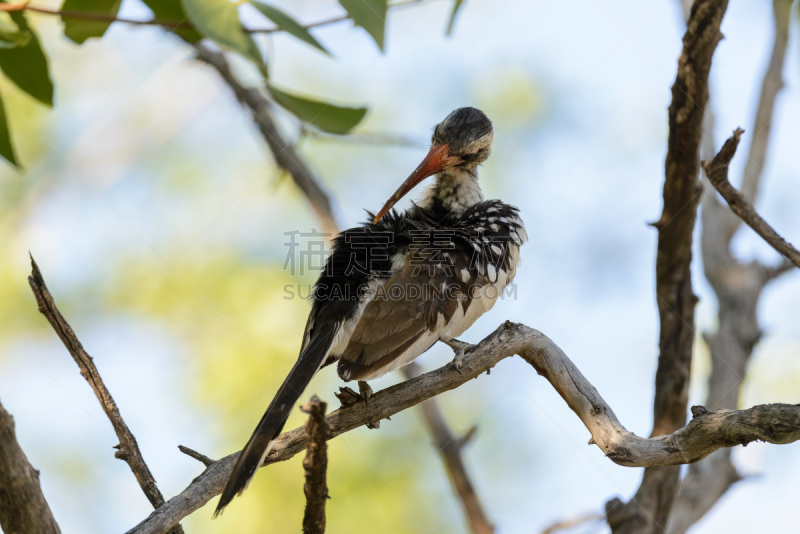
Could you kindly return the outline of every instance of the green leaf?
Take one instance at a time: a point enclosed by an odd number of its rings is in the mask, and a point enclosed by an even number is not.
[[[18,31],[10,32],[0,28],[0,49],[13,49],[27,45],[31,38],[30,32],[26,32]]]
[[[5,75],[22,90],[37,100],[49,106],[53,105],[53,84],[49,71],[47,58],[42,49],[37,35],[28,25],[24,12],[13,12],[9,14],[20,30],[29,35],[29,41],[25,45],[9,49],[0,49],[0,67]]]
[[[448,24],[446,32],[446,36],[450,36],[454,28],[455,20],[459,11],[463,4],[464,0],[455,0],[451,13]]]
[[[155,19],[172,22],[184,22],[191,24],[183,7],[180,0],[143,0],[146,5],[153,12]],[[202,35],[194,29],[177,29],[169,29],[188,43],[194,43],[202,39]]]
[[[237,6],[228,0],[181,0],[182,5],[190,20],[201,34],[223,46],[239,53],[253,62],[266,77],[267,74],[266,67],[260,52],[251,36],[244,32],[240,21]]]
[[[31,33],[22,29],[11,17],[9,13],[5,12],[0,12],[0,49],[11,49],[27,45],[31,38]]]
[[[16,158],[10,136],[5,109],[1,97],[0,100],[0,155],[16,167],[21,168]]]
[[[336,106],[328,103],[291,94],[278,89],[270,84],[268,90],[276,102],[305,122],[309,123],[323,131],[336,134],[345,134],[352,130],[364,117],[367,111],[366,107],[356,108]]]
[[[110,25],[112,21],[84,20],[79,18],[62,15],[65,26],[64,33],[71,40],[78,44],[83,44],[89,37],[102,37]],[[122,0],[65,0],[61,8],[62,12],[79,12],[97,15],[106,15],[110,17],[116,17]]]
[[[339,0],[340,5],[345,9],[356,25],[363,27],[372,37],[382,52],[384,49],[384,41],[386,20],[388,5],[388,0]]]
[[[260,11],[263,15],[276,24],[279,29],[288,33],[296,38],[313,46],[327,54],[329,53],[306,28],[301,25],[294,19],[282,11],[272,6],[258,2],[254,0],[249,0],[250,4]]]

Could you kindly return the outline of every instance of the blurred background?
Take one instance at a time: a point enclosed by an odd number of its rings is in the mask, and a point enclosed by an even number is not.
[[[178,452],[181,443],[216,459],[241,448],[297,354],[309,304],[292,289],[315,280],[315,270],[288,271],[289,231],[312,232],[320,226],[290,178],[279,172],[255,127],[213,69],[194,61],[191,47],[157,28],[114,24],[105,37],[78,47],[64,38],[58,18],[30,15],[51,60],[56,106],[48,111],[3,79],[6,108],[24,172],[0,164],[0,399],[16,421],[17,438],[41,476],[42,488],[64,532],[125,532],[152,511],[126,464],[112,457],[117,439],[86,382],[37,307],[26,280],[31,251],[64,315],[92,355],[166,497],[174,496],[202,471],[202,464]],[[286,35],[259,38],[276,84],[342,104],[371,107],[355,139],[303,138],[297,146],[336,200],[336,213],[344,226],[363,221],[365,209],[377,210],[424,155],[432,127],[454,108],[468,104],[483,109],[495,123],[495,150],[481,173],[485,194],[520,206],[531,240],[524,248],[514,291],[462,337],[476,343],[508,318],[538,328],[559,344],[610,404],[625,427],[641,436],[649,434],[658,333],[654,289],[655,231],[646,224],[660,215],[669,100],[684,28],[678,0],[548,2],[469,0],[461,11],[452,37],[443,35],[453,3],[436,0],[390,11],[384,55],[364,31],[345,22],[314,30],[335,57],[328,57]],[[519,358],[504,360],[492,373],[438,398],[455,433],[479,427],[464,456],[487,513],[500,533],[538,533],[556,520],[601,511],[605,501],[616,494],[627,500],[640,482],[641,470],[616,466],[588,443],[589,433],[550,386]],[[359,428],[330,442],[328,532],[464,533],[465,521],[419,413],[412,408],[383,423],[377,432]],[[800,469],[800,445],[753,445],[735,450],[735,463],[749,477],[737,484],[699,524],[694,532],[787,532],[796,527]],[[750,128],[772,39],[772,7],[763,1],[731,1],[711,74],[717,145],[737,127]],[[770,284],[759,307],[765,337],[757,347],[743,392],[742,407],[769,402],[800,403],[800,274],[793,272]],[[797,12],[793,12],[783,91],[779,97],[758,209],[787,240],[800,243],[800,161],[800,71]],[[304,503],[301,456],[267,468],[219,520],[211,521],[211,503],[182,522],[193,533],[299,532]],[[332,0],[274,1],[305,24],[343,13]],[[714,327],[716,303],[696,261],[697,335]],[[735,241],[740,256],[777,264],[778,256],[745,227]],[[691,403],[702,403],[709,363],[704,343],[697,343]],[[335,407],[339,378],[328,368],[313,381],[305,397],[315,393]],[[438,345],[417,361],[430,370],[452,359],[451,350]],[[145,19],[151,15],[141,3],[126,0],[119,15]],[[400,134],[404,144],[365,143],[373,133]],[[748,133],[733,164],[732,180],[741,175]],[[402,380],[395,372],[371,384],[376,391]],[[250,66],[235,61],[238,76],[257,83]],[[573,532],[605,532],[604,523],[589,523]],[[281,124],[294,139],[297,125],[286,115]],[[304,416],[296,412],[286,428],[302,425]]]

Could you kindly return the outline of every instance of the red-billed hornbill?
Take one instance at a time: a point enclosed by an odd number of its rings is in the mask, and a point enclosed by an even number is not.
[[[323,366],[338,360],[338,373],[344,381],[373,379],[410,362],[440,340],[450,341],[470,327],[478,317],[490,309],[513,278],[519,258],[519,246],[528,239],[517,209],[498,200],[485,200],[478,183],[477,167],[489,157],[494,134],[491,122],[479,109],[467,107],[454,110],[434,129],[431,149],[423,161],[397,190],[371,222],[343,231],[333,240],[333,249],[314,288],[312,309],[305,328],[300,355],[240,455],[214,513],[219,514],[237,494],[241,494],[264,461],[289,414],[313,376]],[[423,179],[435,174],[436,178],[418,203],[402,214],[390,209]]]

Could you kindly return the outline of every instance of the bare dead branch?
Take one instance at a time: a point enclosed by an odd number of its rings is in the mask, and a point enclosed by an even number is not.
[[[506,322],[463,357],[461,374],[450,363],[433,371],[375,393],[370,399],[368,408],[363,402],[340,408],[327,416],[333,438],[373,420],[384,419],[437,395],[453,389],[481,375],[505,358],[518,354],[548,381],[587,427],[594,443],[616,464],[631,467],[684,464],[697,461],[720,448],[746,444],[758,440],[774,443],[787,443],[800,440],[800,405],[775,404],[758,406],[745,410],[721,410],[708,412],[691,420],[688,425],[670,434],[648,438],[639,437],[625,429],[591,383],[585,378],[560,348],[542,333],[521,324]],[[129,534],[160,534],[220,493],[235,463],[238,453],[234,453],[213,463],[184,490],[131,530]],[[264,464],[287,460],[307,447],[305,428],[298,428],[280,435]]]
[[[702,0],[694,3],[684,40],[684,47],[678,62],[678,73],[672,89],[673,100],[669,110],[669,143],[665,166],[664,203],[662,214],[656,225],[659,230],[656,266],[656,288],[661,321],[659,366],[657,371],[653,435],[667,433],[682,425],[686,416],[686,392],[692,350],[695,296],[692,291],[690,270],[692,237],[701,187],[697,178],[699,170],[698,148],[700,143],[702,121],[708,94],[708,75],[714,50],[722,36],[719,27],[728,2],[722,0]]]
[[[0,530],[9,533],[25,533],[60,534],[60,529],[42,492],[39,480],[39,473],[30,463],[16,439],[14,420],[0,402]]]
[[[196,44],[197,59],[213,67],[231,89],[240,103],[250,110],[253,119],[270,149],[278,166],[287,172],[309,201],[311,206],[322,226],[324,232],[333,236],[338,233],[338,227],[332,210],[331,201],[328,195],[312,172],[290,144],[280,133],[270,111],[270,101],[257,89],[244,87],[232,73],[226,57],[222,52],[216,51],[203,44]]]
[[[464,437],[458,438],[452,434],[437,403],[432,398],[421,403],[420,406],[426,426],[434,441],[435,446],[441,457],[452,486],[460,502],[471,531],[475,534],[493,534],[494,528],[488,520],[484,512],[483,507],[465,467],[461,453],[462,448],[475,432],[475,427],[472,427]],[[414,378],[420,374],[420,367],[414,362],[402,368],[404,376],[408,379]]]
[[[776,267],[766,267],[757,262],[742,263],[735,258],[731,250],[732,239],[741,222],[728,207],[719,202],[714,189],[709,188],[703,193],[701,238],[704,272],[716,294],[719,305],[717,330],[703,336],[712,357],[706,405],[714,409],[724,408],[732,409],[737,406],[740,391],[754,347],[761,335],[757,314],[757,306],[764,288],[774,278],[795,267],[786,259]],[[754,134],[742,183],[745,197],[754,200],[761,180],[777,93],[782,86],[782,72],[786,48],[792,0],[777,0],[773,2],[775,32],[773,48],[763,80],[755,122],[751,130]],[[732,463],[730,449],[723,449],[690,466],[672,510],[667,527],[667,534],[683,534],[712,508],[730,487],[742,478]],[[706,125],[704,135],[704,159],[710,160],[715,157],[712,126]]]
[[[710,162],[703,164],[708,179],[730,206],[732,210],[778,252],[800,268],[800,252],[778,234],[772,228],[756,211],[751,202],[732,186],[728,180],[728,166],[734,154],[743,130],[737,129],[732,136],[725,143],[717,156]]]
[[[213,463],[214,463],[214,460],[207,456],[203,454],[188,447],[182,445],[178,445],[179,451],[196,460],[202,463],[207,467]]]
[[[714,51],[721,37],[720,25],[727,6],[727,0],[697,0],[692,6],[685,33],[669,110],[669,133],[663,193],[663,211],[655,226],[659,229],[656,265],[656,291],[660,322],[659,357],[655,381],[654,420],[651,436],[667,434],[681,427],[685,421],[694,334],[694,309],[697,299],[693,292],[691,279],[692,239],[701,187],[698,179],[699,167],[699,149],[705,108],[708,97],[708,76]],[[608,524],[615,534],[662,532],[665,527],[679,483],[679,469],[673,468],[646,468],[641,484],[633,498],[625,505],[618,499],[610,500],[606,507]]]
[[[134,435],[124,421],[114,400],[104,383],[91,357],[85,350],[73,330],[59,311],[36,263],[31,255],[32,272],[28,279],[31,288],[37,301],[39,311],[45,316],[79,367],[81,376],[88,382],[110,421],[119,440],[115,457],[124,460],[129,466],[141,488],[153,507],[157,508],[165,503],[164,498],[157,486],[154,478],[143,458]],[[174,534],[183,533],[182,527],[176,524],[169,527]]]
[[[325,504],[329,498],[327,482],[327,441],[331,436],[331,431],[325,416],[327,404],[314,395],[308,403],[301,409],[309,415],[305,428],[308,445],[307,453],[303,463],[305,474],[304,492],[306,497],[306,504],[303,521],[303,534],[324,534],[326,525]]]
[[[776,98],[783,85],[783,66],[787,47],[792,0],[773,0],[774,26],[775,35],[772,50],[767,68],[763,78],[758,106],[753,127],[750,131],[752,135],[752,141],[745,166],[741,189],[745,197],[755,203],[761,179],[769,142]]]

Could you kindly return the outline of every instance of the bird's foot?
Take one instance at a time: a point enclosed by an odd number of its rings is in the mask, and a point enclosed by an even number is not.
[[[459,374],[463,374],[462,370],[463,360],[465,354],[464,349],[458,349],[455,353],[453,360],[453,364],[455,369]]]
[[[365,405],[368,405],[369,400],[373,394],[373,390],[366,381],[358,381],[358,385],[360,394],[360,396],[364,399]]]
[[[462,370],[463,362],[465,355],[473,349],[474,345],[455,339],[450,340],[441,340],[453,350],[455,354],[453,360],[453,364],[455,369],[459,374],[463,374]]]
[[[335,394],[343,406],[347,406],[355,404],[362,400],[363,400],[366,406],[373,394],[373,390],[366,381],[358,381],[359,392],[354,391],[352,388],[345,386],[339,388],[339,392]]]
[[[339,400],[342,406],[348,406],[356,404],[361,398],[360,394],[349,387],[345,386],[339,388],[339,392],[336,392],[335,395]]]
[[[345,386],[340,388],[339,392],[335,393],[336,397],[339,399],[342,406],[351,406],[363,400],[366,406],[368,407],[369,400],[373,394],[373,390],[366,381],[358,381],[359,392],[354,391],[352,388]],[[380,420],[376,421],[369,420],[366,425],[368,429],[376,429],[380,428]]]

